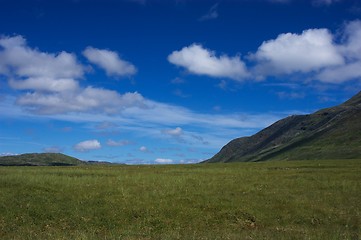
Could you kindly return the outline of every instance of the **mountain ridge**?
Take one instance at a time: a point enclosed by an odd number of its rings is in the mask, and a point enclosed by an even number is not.
[[[276,159],[283,160],[292,160],[337,158],[342,159],[357,158],[361,158],[361,92],[340,105],[319,110],[311,114],[303,115],[293,115],[280,120],[251,136],[238,138],[234,139],[227,144],[214,156],[204,162],[208,163],[219,162],[233,162],[264,161]]]

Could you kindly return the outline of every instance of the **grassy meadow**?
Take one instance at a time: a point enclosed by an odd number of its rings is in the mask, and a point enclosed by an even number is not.
[[[0,239],[361,239],[361,160],[323,161],[278,161],[258,163],[204,164],[192,165],[120,166],[37,167],[0,167]]]

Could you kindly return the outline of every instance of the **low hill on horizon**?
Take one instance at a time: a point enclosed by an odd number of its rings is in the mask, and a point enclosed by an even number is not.
[[[25,154],[8,156],[4,156],[0,157],[0,166],[74,166],[87,164],[87,161],[82,161],[78,159],[64,154],[58,153],[29,153]]]
[[[361,158],[361,92],[360,92],[344,103],[337,106],[320,110],[312,114],[302,115],[295,115],[279,120],[270,126],[251,136],[238,138],[233,140],[227,144],[214,156],[210,159],[204,161],[205,163],[228,162],[240,162],[263,161],[278,159],[279,160],[297,160],[320,159],[352,159]]]

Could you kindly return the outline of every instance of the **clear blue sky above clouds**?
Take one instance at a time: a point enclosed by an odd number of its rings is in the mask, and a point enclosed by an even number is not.
[[[308,113],[343,102],[361,89],[361,2],[354,0],[312,0],[308,1],[286,0],[222,0],[217,1],[159,0],[0,0],[0,155],[34,152],[60,152],[87,160],[100,160],[132,164],[153,163],[194,163],[211,157],[233,138],[250,135],[288,115]]]

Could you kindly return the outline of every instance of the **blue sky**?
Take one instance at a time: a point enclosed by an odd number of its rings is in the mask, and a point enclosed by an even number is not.
[[[286,0],[221,0],[217,1],[161,0],[0,0],[0,155],[34,152],[61,152],[81,159],[116,162],[131,164],[193,163],[210,158],[233,138],[251,135],[278,120],[292,114],[304,114],[341,103],[361,90],[361,2],[354,0],[312,0],[308,1]]]

